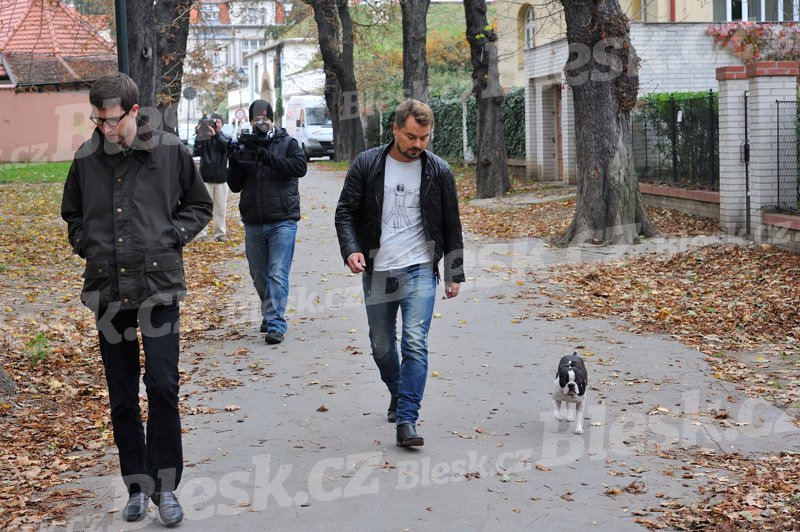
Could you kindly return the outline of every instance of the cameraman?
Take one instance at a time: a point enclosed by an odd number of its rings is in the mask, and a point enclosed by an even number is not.
[[[193,155],[201,157],[200,173],[203,180],[213,201],[213,211],[214,237],[216,241],[223,242],[227,241],[226,228],[226,205],[228,189],[226,184],[228,157],[227,146],[230,139],[221,132],[223,121],[220,115],[213,113],[210,119],[203,117],[195,128],[196,136]],[[208,225],[197,235],[197,240],[206,240],[208,236]]]
[[[300,218],[300,203],[298,179],[307,173],[305,154],[296,141],[286,133],[285,129],[274,126],[272,106],[264,100],[256,100],[249,106],[249,117],[254,134],[240,134],[236,142],[231,144],[230,165],[228,171],[228,185],[233,192],[241,192],[239,208],[245,228],[245,246],[250,273],[261,302],[262,321],[260,331],[266,333],[265,341],[270,344],[282,343],[288,325],[284,317],[289,291],[288,279],[294,251],[297,223]]]

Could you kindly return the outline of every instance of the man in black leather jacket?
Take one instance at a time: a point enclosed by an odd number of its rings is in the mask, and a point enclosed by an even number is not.
[[[227,177],[228,155],[227,150],[230,139],[222,132],[223,120],[219,114],[213,113],[209,120],[202,120],[195,128],[196,135],[193,154],[200,157],[200,174],[213,201],[214,240],[221,242],[227,241],[226,213],[226,207],[228,187],[226,183]],[[208,233],[208,225],[197,236],[197,240],[206,240]]]
[[[438,264],[444,258],[445,298],[456,297],[464,280],[462,232],[454,178],[447,163],[426,149],[433,126],[433,113],[427,105],[416,100],[406,100],[397,109],[393,128],[394,142],[360,153],[350,166],[337,206],[335,220],[341,254],[351,272],[363,274],[362,278],[372,354],[390,394],[387,419],[397,424],[397,446],[422,446],[425,440],[415,431],[425,385],[428,365],[428,334],[434,307],[436,284],[440,277]],[[401,361],[397,350],[396,323],[398,309],[402,313]]]
[[[306,174],[307,168],[305,154],[296,141],[286,133],[285,129],[274,126],[272,106],[264,100],[256,100],[250,106],[249,115],[254,134],[237,139],[230,156],[228,174],[228,185],[233,192],[241,192],[239,209],[245,228],[245,247],[250,273],[261,302],[262,321],[260,331],[266,333],[265,340],[269,345],[282,342],[288,328],[284,315],[288,299],[290,270],[294,252],[297,224],[300,217],[300,202],[298,179]]]
[[[148,495],[159,507],[159,516],[165,525],[180,523],[184,514],[174,492],[181,478],[183,462],[179,408],[179,302],[185,295],[182,248],[208,223],[213,204],[187,150],[176,136],[152,129],[138,105],[139,91],[133,79],[117,72],[98,79],[88,93],[92,109],[91,121],[97,125],[93,136],[78,149],[66,179],[62,203],[62,217],[68,223],[69,240],[75,253],[86,260],[82,301],[96,313],[101,355],[108,387],[114,438],[119,451],[120,469],[130,497],[121,514],[126,521],[138,521],[146,516]],[[145,383],[148,405],[147,431],[142,424],[139,403],[140,373],[140,348],[136,329],[140,329],[144,351]]]

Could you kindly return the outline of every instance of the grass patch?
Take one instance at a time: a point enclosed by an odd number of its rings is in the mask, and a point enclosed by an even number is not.
[[[349,170],[350,165],[350,161],[335,161],[328,160],[324,161],[314,161],[312,164],[324,170],[335,171],[345,171]]]
[[[0,164],[0,183],[49,183],[64,182],[72,162],[66,161],[64,162],[34,163],[8,163]]]
[[[27,343],[25,350],[32,366],[35,366],[43,361],[51,354],[53,349],[49,338],[43,333],[39,332]]]

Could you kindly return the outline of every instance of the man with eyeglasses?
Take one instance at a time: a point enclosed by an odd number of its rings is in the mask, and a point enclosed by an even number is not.
[[[179,302],[185,295],[182,249],[211,219],[212,202],[188,151],[177,137],[154,129],[138,105],[139,91],[132,78],[116,73],[100,77],[90,89],[91,121],[97,126],[92,137],[77,150],[67,177],[62,202],[62,216],[68,225],[69,240],[74,252],[86,260],[81,301],[95,312],[102,360],[108,386],[114,437],[119,453],[121,472],[129,497],[121,515],[127,521],[138,521],[147,514],[147,496],[153,498],[163,524],[173,525],[183,520],[183,511],[174,493],[181,477],[183,463],[179,409]],[[138,395],[141,372],[137,328],[141,334],[144,351],[144,380],[148,404],[147,431],[142,424]]]
[[[229,159],[228,186],[234,192],[241,192],[239,208],[245,228],[245,247],[250,273],[261,302],[262,321],[259,332],[266,333],[265,340],[267,344],[278,344],[282,342],[287,331],[287,323],[284,316],[288,299],[290,270],[294,252],[297,222],[300,218],[300,202],[298,179],[306,174],[307,168],[305,154],[295,139],[289,136],[285,129],[274,126],[272,105],[263,100],[256,100],[249,106],[249,116],[254,134],[240,136]]]

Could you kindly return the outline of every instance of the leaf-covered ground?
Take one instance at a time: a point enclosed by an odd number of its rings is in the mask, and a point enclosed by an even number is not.
[[[99,355],[93,315],[79,301],[83,261],[72,254],[66,240],[66,225],[59,216],[62,184],[0,185],[0,348],[3,355],[3,367],[16,383],[18,394],[0,399],[0,530],[35,529],[41,522],[56,519],[72,506],[70,500],[83,495],[76,492],[43,495],[48,489],[77,476],[78,471],[102,463],[113,440],[107,406],[107,393]],[[242,240],[241,224],[229,223],[229,243],[192,243],[184,251],[190,294],[182,305],[181,331],[184,350],[221,322],[224,313],[220,310],[238,277],[221,274],[216,266],[233,257],[232,249]],[[182,370],[182,384],[192,377]]]
[[[796,419],[800,418],[800,271],[800,256],[771,246],[714,245],[666,256],[655,254],[640,256],[609,264],[573,264],[559,267],[544,275],[552,287],[544,293],[568,309],[559,316],[618,318],[631,332],[666,334],[705,353],[716,377],[738,384],[750,397],[762,397],[780,407]],[[800,454],[788,451],[778,456],[749,457],[700,451],[668,456],[685,461],[689,467],[710,467],[721,471],[700,488],[701,502],[689,505],[673,500],[648,510],[663,515],[657,520],[641,518],[636,521],[648,529],[711,530],[800,530]],[[469,204],[474,195],[474,177],[459,175],[458,182],[465,228],[471,232],[494,238],[519,238],[536,237],[548,240],[563,233],[571,220],[576,205],[573,199],[537,203],[505,202],[492,208]],[[720,233],[718,222],[673,210],[648,207],[646,212],[663,236],[688,237]],[[513,192],[538,200],[564,195],[567,188],[520,180],[512,181]]]
[[[0,399],[0,529],[32,529],[65,513],[73,499],[86,495],[76,491],[43,494],[89,467],[116,467],[102,462],[113,443],[107,411],[107,395],[101,369],[92,314],[79,304],[82,261],[70,253],[59,212],[61,185],[13,185],[0,185],[0,352],[4,353],[3,367],[17,382],[18,394]],[[566,306],[574,316],[619,317],[634,332],[668,334],[706,353],[717,377],[737,383],[751,395],[765,397],[797,417],[800,405],[798,366],[800,263],[798,256],[767,246],[712,246],[667,256],[647,255],[612,264],[577,264],[550,272],[548,295]],[[756,458],[696,453],[677,458],[723,471],[701,489],[701,503],[687,506],[677,500],[663,503],[659,520],[640,519],[643,527],[694,530],[796,530],[800,492],[800,464],[795,453]],[[182,338],[184,350],[220,324],[237,277],[219,269],[242,239],[240,224],[229,223],[231,240],[227,244],[193,243],[184,252],[191,296],[182,305]],[[489,208],[470,205],[472,179],[459,179],[463,222],[468,231],[493,238],[552,237],[567,227],[575,205],[571,200]],[[648,210],[663,235],[690,236],[719,232],[713,221],[668,210]],[[514,180],[515,193],[530,195],[540,200],[569,192],[569,188]],[[211,388],[236,385],[186,370],[181,377]]]
[[[462,172],[457,172],[458,193],[462,204],[460,208],[464,227],[469,232],[496,239],[541,238],[549,241],[563,234],[571,221],[575,210],[575,198],[545,201],[549,198],[561,198],[575,193],[575,187],[547,182],[541,183],[520,178],[512,178],[512,197],[527,198],[529,202],[505,203],[490,208],[471,204],[475,196],[474,178]],[[687,214],[674,210],[651,207],[647,207],[648,216],[664,236],[677,237],[687,237],[720,233],[719,223],[714,220]]]

